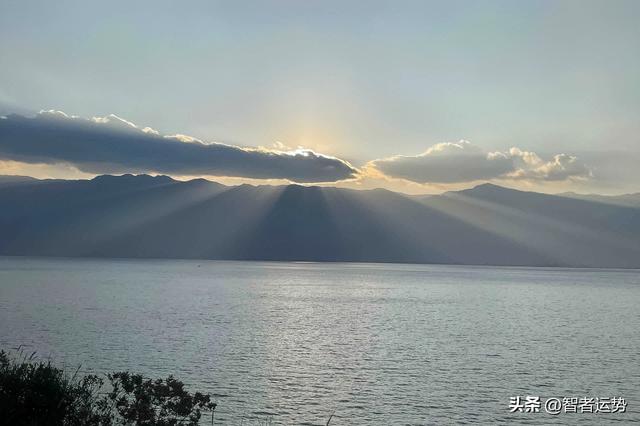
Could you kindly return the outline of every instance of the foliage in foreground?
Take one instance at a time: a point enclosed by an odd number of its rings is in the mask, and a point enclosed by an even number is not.
[[[67,426],[86,425],[147,425],[152,426],[197,425],[203,412],[211,412],[212,417],[216,406],[209,396],[198,392],[192,394],[185,390],[183,383],[170,376],[166,379],[149,380],[140,375],[127,372],[118,372],[106,375],[107,383],[100,377],[93,375],[79,377],[77,370],[72,376],[48,362],[34,360],[34,355],[16,360],[11,358],[6,352],[0,350],[0,418],[5,424],[20,425],[63,425]]]

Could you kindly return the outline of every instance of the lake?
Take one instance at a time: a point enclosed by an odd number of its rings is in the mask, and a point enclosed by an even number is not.
[[[173,374],[192,389],[216,394],[216,424],[324,424],[333,412],[332,425],[379,424],[439,424],[454,423],[599,424],[640,421],[640,271],[375,264],[334,264],[247,262],[17,258],[0,258],[0,348],[14,348],[19,345],[59,364],[99,373],[126,369],[157,378]],[[585,414],[509,413],[510,396],[553,397],[624,397],[628,404],[625,414]]]

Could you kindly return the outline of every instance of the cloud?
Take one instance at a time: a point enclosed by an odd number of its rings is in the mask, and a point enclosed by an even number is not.
[[[507,177],[513,179],[556,181],[561,181],[574,178],[585,179],[593,176],[592,171],[583,163],[579,161],[577,157],[565,154],[558,154],[553,156],[552,160],[548,161],[544,161],[535,152],[526,152],[514,147],[510,149],[509,153],[514,161],[516,170],[510,173]]]
[[[183,175],[202,175],[240,177],[256,179],[285,179],[301,183],[318,182],[334,182],[355,177],[358,171],[347,162],[334,157],[326,156],[304,148],[290,151],[245,148],[218,143],[206,143],[186,135],[162,135],[149,127],[141,128],[130,122],[114,115],[89,119],[71,116],[59,111],[44,111],[31,118],[15,115],[0,118],[0,159],[30,163],[59,164],[70,164],[84,172],[95,173],[116,173],[149,172]]]
[[[573,179],[585,179],[592,176],[592,171],[575,157],[565,154],[555,155],[550,161],[545,161],[533,152],[522,151],[518,148],[512,148],[507,152],[487,152],[467,141],[462,141],[455,143],[441,143],[433,146],[423,153],[415,156],[395,156],[370,162],[368,166],[377,170],[392,178],[399,178],[419,183],[439,183],[444,184],[496,179],[505,179],[539,181],[559,181]]]
[[[483,179],[490,179],[510,171],[512,163],[509,158],[502,155],[488,155],[479,148],[465,141],[457,143],[442,143],[435,145],[422,154],[415,156],[397,156],[372,162],[374,167],[390,177],[395,177],[421,183],[450,183]]]

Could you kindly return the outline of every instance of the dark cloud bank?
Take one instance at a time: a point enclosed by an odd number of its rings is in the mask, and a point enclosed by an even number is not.
[[[86,119],[68,116],[60,112],[42,112],[31,119],[15,114],[0,118],[0,159],[11,160],[29,163],[68,163],[85,172],[97,173],[152,172],[183,175],[203,175],[239,177],[261,179],[286,179],[297,182],[331,182],[353,178],[358,171],[346,162],[339,159],[319,154],[309,150],[290,152],[273,151],[262,149],[249,149],[217,143],[208,144],[182,135],[164,136],[149,128],[143,129],[113,115],[103,118]]]

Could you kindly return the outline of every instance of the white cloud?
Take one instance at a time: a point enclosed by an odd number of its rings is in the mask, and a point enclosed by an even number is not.
[[[542,160],[536,153],[523,151],[515,147],[510,149],[509,153],[514,161],[517,170],[507,175],[509,178],[516,179],[534,180],[557,181],[561,181],[574,178],[581,179],[591,178],[593,175],[592,171],[583,163],[579,161],[577,157],[565,154],[560,154],[554,155],[552,159],[548,161]]]
[[[563,154],[554,155],[551,160],[545,161],[534,152],[524,151],[515,147],[506,152],[487,152],[467,141],[462,141],[455,143],[441,143],[431,147],[421,154],[413,156],[395,156],[370,162],[368,166],[373,168],[392,178],[398,178],[420,183],[446,184],[484,180],[505,179],[539,181],[560,181],[572,179],[585,179],[593,176],[591,170],[574,156]]]

